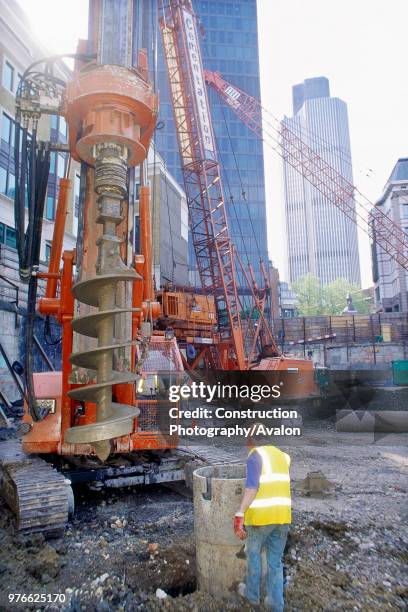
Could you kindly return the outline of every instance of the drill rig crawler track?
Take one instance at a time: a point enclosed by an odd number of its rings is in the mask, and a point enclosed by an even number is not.
[[[69,482],[63,474],[54,469],[52,465],[38,457],[24,453],[19,442],[15,440],[11,440],[0,443],[0,486],[3,498],[16,516],[16,526],[19,531],[31,532],[41,532],[48,536],[60,534],[65,528],[69,515],[73,509],[73,494]]]

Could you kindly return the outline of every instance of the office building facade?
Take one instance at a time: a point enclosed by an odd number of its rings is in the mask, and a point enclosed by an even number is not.
[[[185,193],[174,178],[169,172],[163,159],[154,149],[150,147],[146,164],[148,184],[150,188],[150,201],[152,228],[152,252],[154,284],[157,290],[166,285],[187,286],[188,282],[188,213]],[[139,172],[136,168],[134,240],[135,253],[141,252],[139,211]]]
[[[0,0],[0,203],[0,326],[3,331],[0,342],[10,361],[22,359],[24,351],[23,340],[24,318],[15,313],[16,307],[24,311],[27,299],[27,284],[22,283],[19,278],[16,236],[14,225],[14,196],[15,190],[14,143],[15,98],[19,82],[26,68],[35,61],[50,54],[33,36],[26,16],[16,0]],[[46,271],[51,249],[55,216],[59,190],[59,179],[65,175],[67,164],[67,154],[52,152],[50,162],[50,172],[44,211],[43,227],[40,254],[40,270]],[[78,163],[72,162],[70,171],[71,189],[68,198],[68,206],[64,239],[64,249],[75,248],[78,223],[79,190],[80,170]],[[59,116],[43,116],[39,122],[38,131],[38,139],[62,143],[66,142],[67,134],[66,122]],[[58,62],[56,66],[57,76],[65,80],[69,77],[70,71],[64,63]],[[9,380],[5,367],[4,359],[0,354],[0,386]],[[57,364],[59,346],[53,347],[46,345],[49,356],[54,357],[54,350]],[[39,296],[44,294],[44,281],[40,281]],[[36,331],[42,341],[42,326]],[[16,389],[7,389],[11,398]]]
[[[388,255],[377,243],[373,242],[371,246],[372,250],[372,265],[374,288],[375,311],[380,312],[408,312],[408,272]],[[376,203],[376,207],[378,207],[403,229],[408,236],[408,158],[399,158],[385,186],[382,196]]]
[[[358,247],[357,228],[354,222],[346,217],[336,206],[329,201],[287,162],[283,161],[286,240],[286,277],[291,283],[310,273],[320,279],[322,284],[327,284],[339,278],[343,278],[357,285],[361,285]],[[347,107],[345,102],[336,97],[330,97],[329,82],[325,77],[305,79],[304,83],[293,86],[293,117],[283,119],[283,126],[295,133],[321,157],[350,182],[353,181]]]
[[[222,102],[214,91],[209,91],[209,101],[222,173],[230,231],[234,243],[245,263],[249,259],[255,269],[259,270],[259,259],[268,262],[263,155],[262,143]],[[214,1],[192,0],[204,37],[200,40],[204,67],[221,73],[226,80],[259,99],[260,91],[256,0]],[[160,97],[160,123],[155,135],[155,144],[169,170],[182,186],[182,179],[177,141],[173,120],[173,112],[169,93],[167,72],[165,68],[160,33],[158,26],[158,9],[156,0],[134,0],[134,21],[135,27],[134,54],[138,48],[147,48],[152,80],[155,80]],[[157,38],[157,76],[153,74],[155,42]],[[194,269],[194,254],[189,240],[189,266]],[[190,272],[190,282],[197,284],[197,275]]]

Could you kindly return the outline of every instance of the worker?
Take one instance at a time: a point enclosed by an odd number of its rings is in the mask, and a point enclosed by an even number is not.
[[[284,609],[282,556],[285,548],[291,517],[291,502],[289,469],[290,465],[290,456],[272,445],[261,445],[251,440],[251,447],[247,460],[247,472],[245,489],[240,506],[235,515],[233,525],[236,536],[242,540],[247,539],[246,547],[247,569],[246,582],[243,594],[251,604],[260,604],[262,572],[262,550],[266,551],[267,570],[266,579],[266,605],[275,612],[280,612]]]

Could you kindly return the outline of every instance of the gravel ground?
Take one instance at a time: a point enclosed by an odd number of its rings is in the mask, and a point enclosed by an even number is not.
[[[336,434],[331,424],[320,423],[306,426],[302,438],[282,441],[282,447],[291,454],[294,507],[294,519],[285,555],[287,611],[376,610],[406,610],[408,601],[408,539],[407,516],[408,464],[407,435],[386,436],[375,443],[370,434]],[[92,492],[85,488],[76,490],[76,514],[62,539],[45,541],[42,536],[21,536],[14,532],[11,514],[0,502],[0,610],[60,610],[71,611],[192,610],[199,612],[230,610],[252,610],[237,594],[225,600],[216,600],[196,591],[196,580],[192,502],[189,497],[164,487],[153,487]],[[321,470],[333,486],[315,497],[308,495],[302,484],[307,472]],[[8,603],[9,593],[63,594],[66,603]],[[245,449],[230,443],[228,448],[244,459]]]

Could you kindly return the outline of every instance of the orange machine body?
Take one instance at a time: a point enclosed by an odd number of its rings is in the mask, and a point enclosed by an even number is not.
[[[125,146],[129,152],[128,165],[131,167],[143,161],[147,155],[147,151],[156,122],[157,108],[157,97],[152,92],[150,85],[141,77],[137,71],[118,66],[91,64],[88,69],[77,73],[67,85],[65,99],[65,114],[69,127],[70,148],[74,158],[92,165],[94,161],[94,145],[114,139],[115,143]]]
[[[257,365],[252,367],[251,370],[256,372],[261,376],[264,371],[266,379],[268,376],[268,372],[277,371],[286,372],[290,374],[290,378],[286,378],[290,384],[285,386],[285,399],[302,399],[318,397],[319,389],[315,379],[314,361],[310,360],[281,355],[275,358],[269,357],[262,359]]]
[[[212,339],[214,343],[219,343],[219,335],[217,331],[217,324],[215,302],[214,297],[206,295],[196,294],[190,291],[172,290],[163,290],[158,293],[157,298],[162,310],[159,322],[162,327],[171,326],[174,330],[176,336],[179,340],[193,344],[203,338]]]

